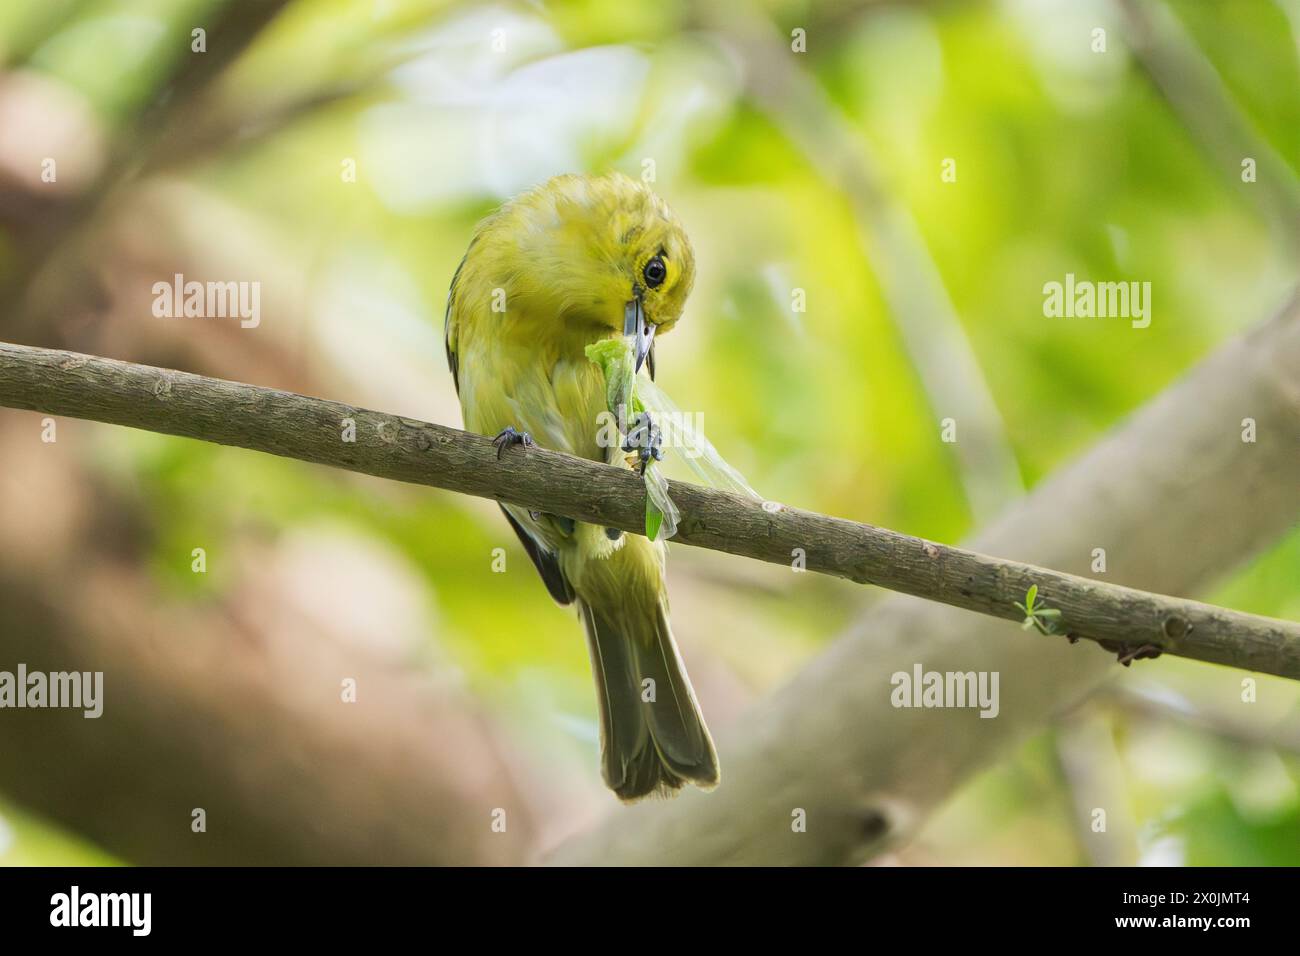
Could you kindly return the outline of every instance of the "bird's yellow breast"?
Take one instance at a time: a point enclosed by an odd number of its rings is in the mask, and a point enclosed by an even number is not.
[[[600,369],[583,355],[582,341],[542,341],[540,337],[521,338],[507,335],[478,335],[474,329],[462,340],[460,395],[467,429],[492,436],[509,427],[529,433],[540,446],[595,460],[606,460],[606,451],[598,440],[606,408],[605,385]]]

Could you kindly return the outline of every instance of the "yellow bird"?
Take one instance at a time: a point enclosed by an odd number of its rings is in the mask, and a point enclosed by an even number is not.
[[[513,445],[537,445],[602,462],[630,463],[600,440],[602,414],[608,411],[603,373],[584,353],[586,345],[624,335],[633,345],[637,371],[645,362],[654,376],[654,340],[678,322],[694,280],[694,255],[683,226],[668,206],[645,185],[620,174],[602,176],[561,175],[507,203],[480,224],[451,283],[446,320],[447,355],[468,429],[497,437],[498,453]],[[506,504],[504,512],[555,601],[575,605],[586,632],[598,692],[603,778],[623,801],[674,791],[689,782],[708,789],[719,781],[717,756],[670,629],[664,573],[665,549],[661,542]]]

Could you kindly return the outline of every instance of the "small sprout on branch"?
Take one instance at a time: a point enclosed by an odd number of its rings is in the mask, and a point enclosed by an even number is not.
[[[1038,588],[1036,584],[1029,587],[1026,593],[1024,603],[1013,602],[1014,606],[1021,610],[1026,615],[1022,624],[1022,629],[1027,630],[1033,627],[1043,634],[1047,635],[1056,633],[1061,616],[1061,610],[1049,608],[1039,603],[1038,594]]]

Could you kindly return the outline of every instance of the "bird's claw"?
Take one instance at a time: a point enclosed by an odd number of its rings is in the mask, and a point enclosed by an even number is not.
[[[529,433],[517,431],[513,426],[507,426],[492,440],[497,449],[497,459],[500,460],[506,448],[515,445],[521,445],[525,448],[535,447],[535,442]]]
[[[624,452],[637,452],[640,472],[643,477],[651,460],[662,460],[663,456],[661,431],[648,412],[641,412],[634,417],[622,448]]]

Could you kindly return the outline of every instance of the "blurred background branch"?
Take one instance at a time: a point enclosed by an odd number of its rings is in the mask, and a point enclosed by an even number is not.
[[[43,283],[57,288],[67,283],[67,276],[86,268],[75,259],[93,257],[93,237],[79,234],[95,214],[111,214],[142,170],[187,139],[185,127],[205,111],[203,98],[214,80],[236,61],[286,5],[289,0],[236,0],[211,6],[211,19],[204,19],[203,51],[191,50],[195,41],[188,22],[180,18],[172,21],[154,41],[158,60],[175,70],[149,91],[145,101],[114,135],[94,164],[99,171],[74,194],[54,192],[57,202],[37,204],[28,220],[15,223],[24,233],[24,257],[18,269],[27,281],[0,288],[0,309],[17,317],[17,326],[32,328],[48,322],[50,315],[28,314],[39,298],[32,293]],[[12,205],[0,191],[0,221],[12,218]],[[60,144],[69,149],[102,149],[82,141]]]
[[[961,418],[963,439],[951,445],[975,523],[985,523],[1024,492],[1019,469],[997,406],[939,272],[909,211],[885,186],[863,135],[844,117],[817,82],[798,66],[798,59],[787,54],[790,43],[748,2],[707,5],[714,38],[740,58],[749,93],[831,188],[841,191],[851,208],[862,252],[880,283],[894,325],[928,397],[936,430],[944,419]],[[936,161],[933,175],[938,177],[941,169]]]
[[[1128,38],[1140,65],[1198,146],[1228,182],[1243,185],[1243,162],[1252,161],[1256,171],[1242,192],[1273,229],[1278,240],[1293,257],[1300,258],[1300,176],[1265,138],[1259,135],[1231,97],[1223,82],[1163,0],[1117,0],[1129,27]]]
[[[1078,712],[1067,715],[1058,722],[1054,735],[1055,747],[1062,775],[1071,800],[1072,818],[1080,847],[1088,863],[1097,866],[1134,866],[1138,861],[1137,829],[1128,801],[1122,757],[1114,739],[1114,731],[1105,714],[1085,707]]]
[[[129,562],[78,554],[80,526],[71,524],[38,555],[7,552],[0,566],[0,592],[5,598],[4,658],[40,671],[102,671],[107,700],[102,717],[86,721],[80,711],[13,711],[0,722],[0,786],[6,795],[95,840],[122,860],[155,865],[505,865],[528,860],[537,827],[520,779],[527,760],[461,688],[420,679],[388,655],[356,649],[345,634],[298,617],[285,601],[287,568],[246,576],[224,605],[197,612],[169,600],[133,573]],[[37,508],[22,468],[9,468],[4,481],[5,512]],[[356,703],[344,703],[345,681],[355,681]],[[75,574],[77,599],[68,600],[66,579]],[[203,833],[194,831],[195,811],[203,811]],[[495,811],[506,824],[504,833],[493,829]],[[273,565],[270,554],[244,556]],[[41,469],[68,463],[44,461]]]
[[[1166,687],[1140,684],[1131,686],[1115,684],[1106,688],[1100,700],[1126,713],[1185,726],[1223,740],[1227,744],[1274,751],[1300,756],[1300,724],[1293,713],[1271,725],[1242,719],[1226,709],[1194,703],[1178,692]]]

